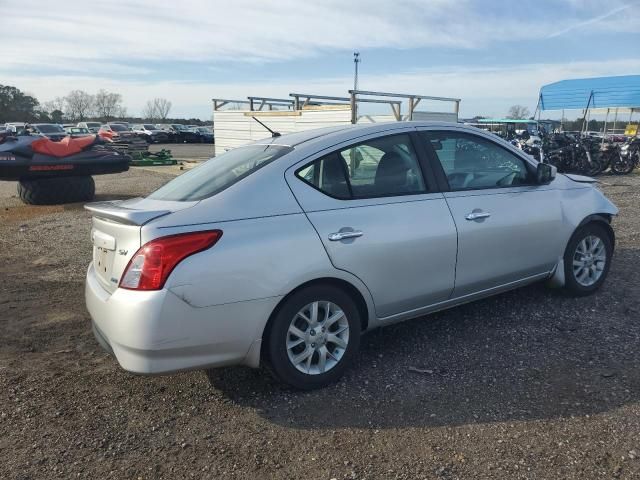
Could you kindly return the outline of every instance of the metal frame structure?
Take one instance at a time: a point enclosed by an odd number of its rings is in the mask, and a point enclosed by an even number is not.
[[[350,102],[352,110],[352,123],[357,123],[357,106],[359,102],[370,103],[385,103],[390,105],[397,121],[401,121],[402,117],[401,112],[401,108],[402,100],[387,100],[371,98],[358,98],[363,96],[368,97],[389,97],[403,99],[407,99],[409,104],[408,120],[413,120],[413,115],[416,107],[421,100],[431,100],[449,102],[454,102],[454,112],[457,116],[459,113],[459,106],[461,99],[457,98],[428,96],[411,94],[401,94],[386,92],[379,92],[359,90],[349,90],[350,98]]]
[[[309,94],[295,93],[290,93],[289,96],[293,98],[294,106],[294,110],[299,110],[307,106],[316,105],[340,105],[349,106],[350,99],[348,97],[326,96]],[[302,105],[300,102],[301,97],[303,100]]]
[[[454,103],[454,114],[458,116],[461,99],[455,98],[384,92],[354,90],[348,90],[349,97],[329,96],[301,93],[289,93],[289,99],[266,97],[250,96],[245,100],[236,100],[213,98],[214,111],[218,111],[227,104],[234,103],[248,105],[250,111],[262,111],[266,108],[270,111],[275,107],[284,107],[294,111],[298,111],[310,106],[343,106],[351,108],[351,123],[357,123],[358,117],[358,103],[386,104],[390,106],[394,117],[398,121],[402,121],[402,104],[404,100],[408,100],[408,120],[412,120],[416,108],[421,100],[428,100]]]
[[[285,99],[265,97],[260,97],[248,96],[250,111],[262,111],[265,106],[271,111],[274,106],[278,106],[282,107],[293,108],[293,101],[289,99]],[[255,102],[259,102],[257,110],[255,107]]]
[[[603,133],[603,143],[607,135],[609,123],[609,115],[613,109],[615,113],[612,130],[615,134],[619,110],[629,110],[629,125],[634,112],[640,111],[640,75],[628,75],[626,76],[590,78],[565,80],[547,85],[541,87],[536,108],[538,121],[542,110],[562,110],[562,118],[565,110],[582,110],[582,118],[581,133],[588,131],[590,116],[595,110],[605,114]],[[550,105],[546,105],[545,96],[550,97]],[[586,98],[586,105],[580,105]],[[548,89],[549,93],[544,92]]]
[[[219,110],[224,106],[230,103],[245,104],[249,104],[251,103],[247,100],[237,100],[229,99],[213,98],[212,100],[214,108],[214,112]]]

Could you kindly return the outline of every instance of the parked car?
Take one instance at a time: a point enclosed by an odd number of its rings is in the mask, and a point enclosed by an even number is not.
[[[206,127],[194,127],[189,129],[189,130],[194,132],[198,134],[200,139],[200,143],[214,143],[214,137],[213,132],[210,128]]]
[[[67,133],[61,125],[50,123],[38,123],[36,124],[31,124],[31,127],[35,133],[49,138],[54,141],[59,141],[66,137]]]
[[[169,137],[166,133],[152,124],[136,124],[131,127],[132,131],[140,137],[144,139],[149,143],[166,143]]]
[[[87,205],[93,216],[93,259],[86,277],[86,302],[97,340],[129,371],[147,374],[237,364],[253,366],[267,362],[278,379],[299,389],[319,388],[337,380],[356,357],[361,335],[374,328],[441,310],[538,281],[546,281],[576,296],[592,294],[602,286],[609,270],[615,242],[611,221],[619,210],[595,187],[593,178],[558,173],[554,166],[536,161],[507,142],[475,128],[434,122],[402,122],[311,130],[280,136],[233,149],[178,177],[144,198]]]
[[[67,134],[73,138],[74,138],[84,137],[89,136],[94,134],[85,127],[69,126],[64,129]]]
[[[28,123],[22,122],[6,122],[4,125],[5,127],[24,128],[27,124]]]
[[[191,131],[185,126],[181,124],[162,124],[157,126],[169,135],[169,141],[176,143],[200,143],[201,140],[199,135],[195,132]]]
[[[99,130],[102,125],[102,123],[98,122],[78,122],[77,127],[85,128],[89,130],[92,133],[98,133]]]
[[[111,123],[109,124],[101,126],[98,132],[99,135],[106,136],[114,140],[114,141],[121,140],[131,140],[137,138],[137,136],[134,132],[130,131],[128,127],[124,125],[115,123]]]

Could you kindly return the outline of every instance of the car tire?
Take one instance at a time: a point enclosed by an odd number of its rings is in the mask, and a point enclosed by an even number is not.
[[[266,341],[267,359],[273,374],[281,382],[299,390],[310,390],[325,387],[339,380],[352,362],[359,349],[361,325],[360,313],[354,300],[346,293],[340,289],[330,285],[319,285],[305,288],[291,295],[280,307],[273,318]],[[301,358],[305,360],[294,363]]]
[[[565,291],[574,296],[584,296],[592,294],[600,288],[606,279],[611,263],[613,252],[613,241],[605,228],[597,223],[590,223],[577,229],[572,236],[566,248],[564,256],[565,284]]]
[[[19,181],[17,189],[19,197],[24,203],[36,205],[47,205],[89,201],[93,200],[95,195],[95,184],[92,176],[75,176],[73,177],[59,177],[47,178],[25,179]]]

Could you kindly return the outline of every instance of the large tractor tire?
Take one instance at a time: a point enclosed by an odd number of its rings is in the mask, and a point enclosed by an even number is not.
[[[75,177],[60,177],[48,178],[26,179],[20,180],[18,184],[18,194],[20,198],[24,203],[36,205],[47,205],[89,201],[93,200],[95,193],[95,184],[92,176],[79,176]]]

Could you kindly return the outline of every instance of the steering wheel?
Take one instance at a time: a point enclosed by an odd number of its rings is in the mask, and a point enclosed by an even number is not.
[[[455,172],[448,175],[447,176],[449,183],[450,187],[457,189],[466,188],[471,180],[473,180],[473,174],[466,172]]]
[[[517,172],[513,171],[498,180],[496,183],[497,186],[509,186],[513,184],[513,181],[517,173]]]

